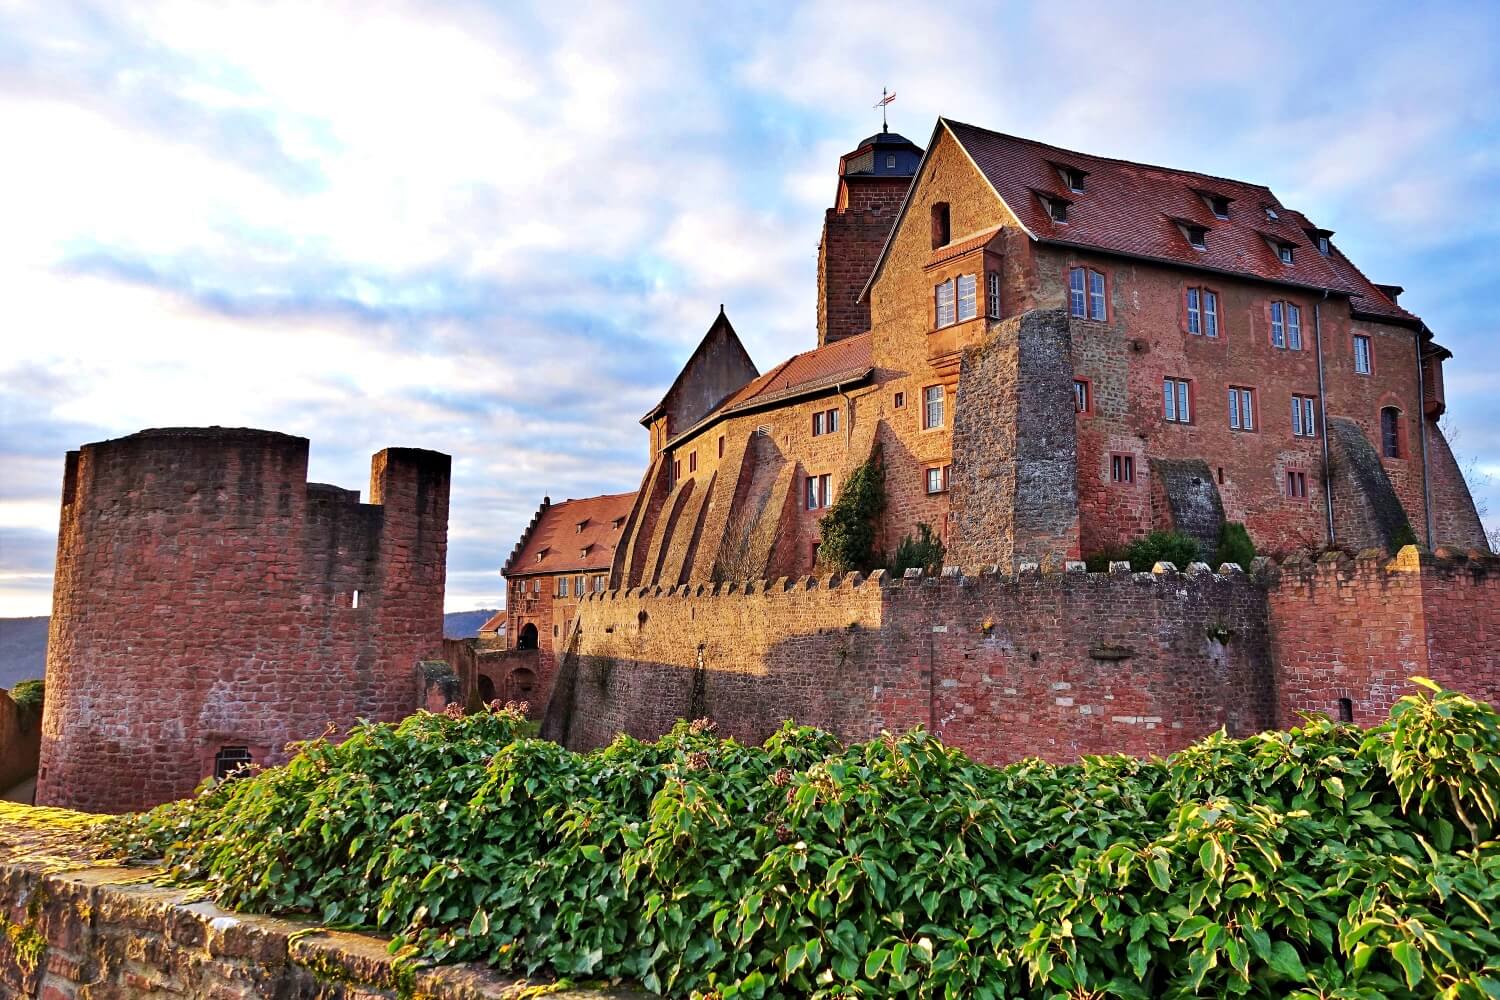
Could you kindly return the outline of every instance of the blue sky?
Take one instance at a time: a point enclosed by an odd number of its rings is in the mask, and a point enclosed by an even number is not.
[[[814,343],[815,250],[839,155],[879,126],[871,105],[884,85],[898,91],[891,126],[923,144],[938,114],[1079,149],[1262,182],[1323,226],[1373,279],[1405,285],[1403,300],[1457,356],[1447,369],[1451,422],[1492,528],[1500,516],[1500,109],[1500,6],[1492,4],[945,4],[930,11],[905,3],[591,5],[447,3],[0,3],[0,330],[0,616],[47,613],[63,455],[70,447],[151,426],[208,424],[261,426],[311,438],[311,479],[365,489],[370,453],[390,444],[436,448],[454,455],[448,608],[496,606],[503,591],[497,570],[543,493],[557,499],[636,487],[648,444],[636,421],[656,400],[723,303],[761,368]]]

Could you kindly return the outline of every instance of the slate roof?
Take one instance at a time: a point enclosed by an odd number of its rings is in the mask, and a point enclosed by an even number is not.
[[[626,520],[631,511],[637,493],[630,492],[579,499],[572,499],[546,507],[521,550],[507,564],[505,576],[519,576],[580,572],[600,572],[609,570]]]
[[[936,129],[946,128],[1031,236],[1038,241],[1126,255],[1347,295],[1356,311],[1412,324],[1420,322],[1372,283],[1333,245],[1325,258],[1317,249],[1318,229],[1301,213],[1286,207],[1267,186],[1205,174],[1086,154],[942,118]],[[1048,197],[1068,202],[1067,222],[1055,222],[1048,208]],[[1184,226],[1202,226],[1206,231],[1203,250],[1190,245]],[[1217,217],[1209,202],[1214,195],[1230,199],[1227,220]],[[1072,191],[1062,172],[1070,168],[1084,173],[1082,191]],[[1293,264],[1282,263],[1274,243],[1293,245]]]

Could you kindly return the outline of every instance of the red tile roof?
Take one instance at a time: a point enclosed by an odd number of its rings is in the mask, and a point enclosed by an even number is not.
[[[608,571],[624,526],[637,494],[631,492],[565,501],[546,508],[520,551],[507,564],[505,575],[515,577],[539,574]]]
[[[502,632],[506,629],[507,615],[507,611],[502,609],[481,625],[477,631],[480,633],[490,632],[495,633]]]
[[[723,412],[752,406],[828,384],[835,384],[842,379],[851,379],[867,373],[872,366],[871,335],[867,332],[794,356],[751,382],[728,398],[717,411]]]
[[[1300,213],[1286,208],[1268,187],[1214,176],[1080,153],[942,118],[938,128],[946,127],[1025,228],[1038,240],[1154,259],[1176,264],[1350,294],[1355,309],[1406,321],[1416,318],[1389,300],[1335,248],[1327,258],[1318,252],[1312,224]],[[1041,195],[1070,201],[1066,224],[1053,221]],[[1201,226],[1207,231],[1204,250],[1192,247],[1179,224]],[[1070,167],[1085,172],[1082,192],[1071,191],[1059,171]],[[1230,199],[1228,220],[1217,218],[1206,199],[1215,195]],[[1268,239],[1294,246],[1294,263],[1284,265]],[[1275,220],[1266,215],[1267,206],[1276,212]]]
[[[1004,227],[994,226],[980,232],[934,250],[925,266],[931,268],[964,255],[989,243]]]

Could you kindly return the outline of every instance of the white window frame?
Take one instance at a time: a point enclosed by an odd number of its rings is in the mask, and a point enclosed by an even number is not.
[[[1231,386],[1228,389],[1228,419],[1229,427],[1234,430],[1251,431],[1256,430],[1255,393],[1252,388]]]
[[[978,293],[977,274],[960,274],[956,280],[956,295],[957,321],[962,322],[976,318],[978,314],[978,304],[977,299]]]
[[[1286,345],[1284,318],[1284,304],[1278,300],[1270,303],[1271,327],[1271,342],[1273,347],[1280,349],[1285,349]]]
[[[1202,335],[1201,289],[1191,286],[1187,291],[1187,303],[1188,333],[1196,335]]]
[[[1293,394],[1291,398],[1293,436],[1298,437],[1317,438],[1316,409],[1316,397]]]
[[[1001,318],[1000,286],[1000,274],[995,271],[986,271],[986,312],[987,318],[996,319]]]
[[[1087,269],[1079,266],[1070,268],[1069,275],[1069,289],[1070,315],[1075,318],[1086,319],[1088,315],[1087,308],[1088,304],[1087,295]]]
[[[1366,335],[1353,334],[1354,360],[1354,373],[1361,375],[1372,375],[1373,345],[1372,338]]]
[[[1209,289],[1202,289],[1203,323],[1204,332],[1207,337],[1215,339],[1219,336],[1219,330],[1217,300],[1217,293]]]
[[[956,322],[956,298],[953,278],[935,285],[935,328],[943,328],[952,325]]]
[[[1075,413],[1091,413],[1091,382],[1086,379],[1074,378]]]
[[[1164,405],[1163,416],[1165,421],[1171,423],[1192,424],[1191,380],[1174,377],[1164,377],[1163,384],[1164,388],[1163,399]]]
[[[1089,319],[1096,321],[1105,321],[1107,317],[1106,284],[1105,276],[1102,272],[1091,269],[1088,271],[1089,291]]]
[[[1302,344],[1300,315],[1300,307],[1291,303],[1286,303],[1286,329],[1288,349],[1298,351],[1303,349]]]
[[[946,391],[944,386],[940,384],[923,388],[923,413],[924,429],[937,429],[944,427],[945,417],[945,401]]]

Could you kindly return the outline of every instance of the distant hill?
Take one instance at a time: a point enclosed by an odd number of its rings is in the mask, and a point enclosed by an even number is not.
[[[49,618],[39,617],[0,619],[0,688],[9,688],[19,681],[40,677],[44,675]],[[447,638],[468,638],[476,635],[479,627],[497,612],[493,609],[448,613],[444,617],[444,633]]]
[[[444,614],[444,631],[445,637],[454,639],[469,638],[476,636],[479,628],[491,617],[497,613],[495,608],[465,612],[459,612]]]
[[[9,688],[19,681],[42,677],[44,672],[48,634],[48,616],[22,618],[0,619],[0,688]]]

